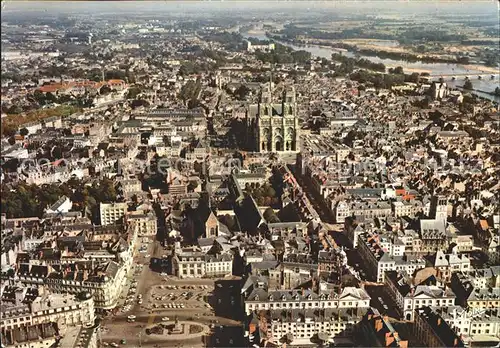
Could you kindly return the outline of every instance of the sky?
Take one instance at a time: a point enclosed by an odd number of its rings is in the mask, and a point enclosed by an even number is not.
[[[422,12],[439,8],[445,11],[466,13],[472,12],[495,11],[498,15],[498,0],[484,0],[468,1],[454,0],[450,1],[436,0],[432,1],[414,0],[398,0],[386,1],[370,0],[364,1],[346,0],[310,1],[305,0],[299,1],[277,1],[255,0],[251,1],[239,0],[207,1],[143,1],[139,0],[133,1],[36,1],[2,0],[3,10],[7,12],[12,11],[44,11],[54,13],[125,12],[188,12],[238,10],[256,10],[260,9],[264,10],[295,9],[300,10],[328,8],[355,10],[372,8],[377,9],[386,9],[406,11]]]

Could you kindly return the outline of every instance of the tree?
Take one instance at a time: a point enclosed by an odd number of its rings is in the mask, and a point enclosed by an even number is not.
[[[135,99],[137,100],[133,100],[131,104],[132,109],[134,109],[141,106],[148,107],[150,105],[148,101],[140,99],[139,100]]]
[[[127,96],[128,99],[136,99],[139,94],[141,93],[141,89],[138,87],[134,86],[129,89]]]
[[[383,76],[379,74],[377,74],[374,79],[373,83],[375,88],[378,89],[383,88],[385,87],[384,80]]]
[[[1,125],[2,135],[6,136],[7,137],[13,137],[16,133],[18,128],[11,124],[4,124],[4,121],[2,121]]]
[[[7,114],[19,114],[23,112],[22,108],[18,105],[11,105],[7,110]]]
[[[395,68],[394,67],[393,72],[395,74],[403,74],[404,72],[402,67],[400,66],[399,66]]]
[[[465,114],[472,114],[474,111],[474,105],[471,104],[466,102],[464,102],[459,105],[459,111]]]
[[[233,230],[236,226],[236,221],[232,215],[226,214],[224,217],[224,221],[226,226],[231,230]]]
[[[105,76],[105,78],[106,80],[115,79],[125,80],[126,79],[126,75],[125,71],[119,70],[114,70],[112,71],[106,71]]]
[[[267,184],[264,188],[263,195],[271,198],[276,196],[276,192],[272,186],[268,185]]]
[[[46,93],[45,97],[47,102],[52,103],[56,103],[57,101],[57,97],[53,94],[51,92],[47,92],[49,93]]]
[[[33,96],[37,103],[41,105],[45,104],[45,97],[44,93],[37,89],[37,90],[34,91]]]
[[[182,63],[181,67],[180,67],[178,72],[180,76],[185,76],[193,74],[198,74],[200,71],[200,67],[199,65],[195,63],[190,61],[185,61],[187,62]]]
[[[419,75],[420,77],[419,73],[416,73],[416,72],[408,76],[408,82],[419,83]]]
[[[246,97],[250,91],[250,89],[246,86],[242,84],[236,89],[234,93],[235,97],[239,100],[245,100],[246,98]]]
[[[471,90],[473,89],[473,85],[471,81],[468,79],[466,79],[463,86],[464,89]]]
[[[21,136],[25,136],[29,134],[29,130],[27,128],[23,127],[24,128],[21,128],[19,132]]]
[[[101,95],[105,95],[111,92],[111,88],[106,85],[104,85],[99,91],[99,92]]]
[[[188,191],[191,192],[195,190],[198,186],[198,182],[196,181],[190,181],[187,188],[188,188]]]

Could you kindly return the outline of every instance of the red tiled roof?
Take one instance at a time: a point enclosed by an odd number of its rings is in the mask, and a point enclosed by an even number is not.
[[[42,86],[38,88],[41,92],[46,93],[50,92],[53,93],[58,91],[58,90],[71,88],[72,87],[88,87],[98,89],[106,85],[111,85],[126,84],[125,80],[116,79],[112,79],[107,81],[96,82],[88,80],[86,81],[71,82],[60,84],[62,83],[55,83],[48,85]]]
[[[108,80],[108,84],[125,84],[125,81],[120,79],[110,79],[112,80]]]
[[[483,230],[487,230],[489,226],[488,227],[488,223],[487,220],[480,220],[480,225]]]
[[[45,93],[51,92],[52,93],[57,91],[58,90],[63,88],[64,86],[60,84],[53,84],[49,85],[42,86],[38,89],[42,92]]]

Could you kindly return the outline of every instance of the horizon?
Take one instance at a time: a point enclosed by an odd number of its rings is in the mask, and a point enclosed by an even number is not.
[[[450,9],[467,12],[474,12],[489,9],[491,5],[498,9],[498,1],[490,0],[436,0],[432,1],[424,0],[330,0],[326,1],[308,0],[278,0],[274,1],[260,0],[253,1],[243,0],[193,0],[171,1],[167,0],[161,1],[137,0],[115,0],[107,1],[89,0],[63,1],[59,0],[51,1],[37,1],[23,0],[5,1],[1,2],[3,8],[2,15],[9,12],[25,11],[30,12],[45,11],[68,12],[79,11],[88,12],[113,10],[121,12],[136,11],[157,11],[169,10],[188,11],[192,10],[196,11],[201,9],[218,10],[250,9],[254,10],[279,9],[291,9],[305,7],[311,10],[316,9],[337,9],[357,7],[368,8],[372,7],[384,9],[383,4],[390,3],[391,7],[386,9],[392,11],[412,7],[412,11],[417,5],[422,10],[440,7],[444,9]],[[464,5],[474,3],[477,7],[472,9]]]

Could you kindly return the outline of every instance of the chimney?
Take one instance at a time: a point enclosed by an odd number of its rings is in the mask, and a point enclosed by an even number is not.
[[[455,338],[454,341],[453,345],[454,347],[458,346],[458,338]]]
[[[383,325],[382,319],[378,318],[375,321],[375,331],[378,332],[382,329]]]
[[[437,322],[437,326],[440,326],[441,324],[442,319],[440,318],[438,318]]]

